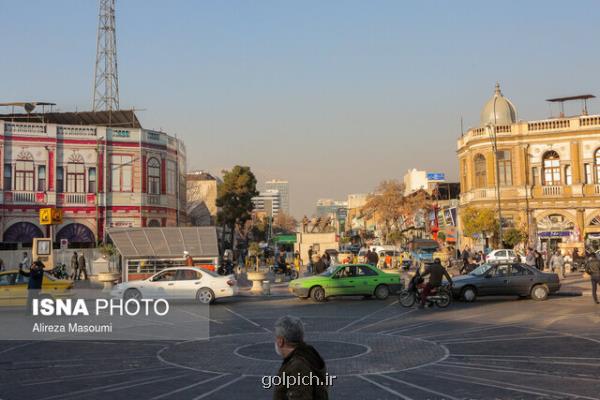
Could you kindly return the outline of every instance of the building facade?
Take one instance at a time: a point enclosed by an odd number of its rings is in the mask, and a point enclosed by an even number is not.
[[[531,121],[518,121],[515,106],[503,96],[498,85],[493,96],[482,109],[479,127],[468,130],[458,141],[458,155],[461,189],[459,212],[467,206],[497,208],[496,184],[498,183],[503,227],[515,226],[528,232],[530,244],[543,248],[556,248],[558,243],[586,241],[589,246],[597,246],[600,235],[600,115],[587,115],[587,108],[579,115]],[[494,150],[494,136],[497,144],[496,158]],[[473,238],[465,238],[468,243]]]
[[[31,243],[34,237],[49,237],[50,227],[39,225],[39,208],[55,207],[63,210],[63,224],[53,227],[54,240],[67,239],[72,245],[91,246],[103,239],[107,228],[116,227],[177,226],[185,215],[185,173],[186,165],[185,146],[180,140],[163,132],[143,129],[133,111],[25,114],[0,114],[0,173],[3,178],[0,182],[0,228],[3,246],[8,247]]]
[[[272,180],[265,182],[265,190],[278,190],[280,198],[279,201],[279,207],[280,211],[290,216],[290,201],[289,186],[289,182],[284,180]]]
[[[268,189],[269,190],[261,191],[259,195],[252,198],[252,200],[254,207],[253,213],[258,216],[265,216],[269,217],[274,218],[279,214],[280,210],[280,194],[278,190]]]
[[[217,211],[216,198],[217,200],[217,188],[219,180],[207,172],[201,171],[195,171],[186,175],[187,199],[187,214],[188,222],[193,226],[206,226],[215,225],[216,221]]]

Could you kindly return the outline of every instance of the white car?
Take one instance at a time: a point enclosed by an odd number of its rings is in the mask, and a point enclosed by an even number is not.
[[[174,300],[196,300],[203,304],[211,304],[218,298],[234,296],[238,293],[237,283],[232,275],[228,276],[222,276],[210,271],[193,267],[175,267],[162,270],[148,279],[125,282],[115,286],[111,292],[113,298],[134,299],[146,298],[155,299],[160,298]]]
[[[518,257],[514,250],[508,249],[497,249],[499,250],[494,250],[489,253],[486,257],[487,262],[518,262]]]

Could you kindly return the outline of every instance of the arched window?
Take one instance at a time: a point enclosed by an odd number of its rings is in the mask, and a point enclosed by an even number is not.
[[[487,186],[486,160],[482,154],[477,154],[474,159],[475,184],[475,188],[482,188]]]
[[[67,182],[67,192],[72,193],[81,193],[85,192],[85,167],[83,157],[79,154],[73,154],[69,159],[67,166],[67,172],[66,176]]]
[[[600,183],[600,148],[598,149],[597,149],[594,155],[594,160],[596,172],[596,183]]]
[[[501,150],[497,152],[498,156],[498,160],[499,181],[500,185],[505,186],[512,186],[512,173],[511,152],[507,150]]]
[[[160,163],[158,159],[154,158],[150,158],[147,163],[148,169],[148,193],[153,194],[160,194],[161,185],[160,178],[161,180],[160,173]]]
[[[544,185],[561,185],[560,159],[558,154],[554,151],[549,151],[544,154],[543,159],[543,173],[542,173]]]
[[[17,160],[15,166],[15,191],[34,191],[34,167],[33,156],[28,152],[22,152],[17,156]]]

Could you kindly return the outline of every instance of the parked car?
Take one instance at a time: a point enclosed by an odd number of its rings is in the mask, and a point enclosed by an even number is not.
[[[514,250],[508,249],[497,249],[499,250],[494,250],[489,253],[486,257],[486,262],[508,262],[510,263],[519,262],[519,257]]]
[[[475,269],[467,275],[453,277],[453,295],[469,302],[475,301],[478,296],[501,295],[513,295],[525,297],[530,297],[535,300],[546,300],[549,294],[557,292],[560,288],[560,283],[558,275],[554,273],[546,273],[524,264],[516,263],[485,263]]]
[[[374,296],[378,299],[384,300],[391,294],[398,293],[401,289],[401,279],[399,274],[390,274],[383,272],[375,267],[363,264],[354,264],[350,265],[341,265],[329,267],[326,271],[319,275],[295,280],[289,283],[289,289],[294,295],[304,299],[311,297],[316,301],[325,301],[328,297],[349,295],[354,296],[358,295],[369,296]]]
[[[232,276],[221,276],[213,272],[193,267],[176,267],[165,269],[147,279],[126,282],[116,285],[111,292],[112,297],[125,299],[156,298],[175,300],[196,300],[203,304],[210,304],[219,298],[234,296],[238,293],[237,283]]]
[[[18,270],[0,271],[0,306],[21,306],[26,305],[28,294],[28,277],[19,274]],[[73,280],[58,279],[45,271],[42,283],[42,289],[40,292],[40,297],[46,297],[59,298],[71,296],[71,290],[73,287]]]

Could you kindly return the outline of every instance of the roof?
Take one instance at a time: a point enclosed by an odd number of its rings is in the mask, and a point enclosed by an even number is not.
[[[595,98],[595,96],[590,94],[586,94],[582,95],[572,96],[567,97],[563,97],[547,99],[546,101],[551,102],[561,102],[575,100],[585,100],[593,98]]]
[[[17,122],[33,122],[72,125],[94,125],[111,127],[132,128],[141,128],[141,125],[136,115],[134,110],[117,110],[115,111],[62,112],[34,113],[27,114],[25,113],[4,114],[0,114],[0,120],[11,120]]]
[[[187,251],[191,257],[215,257],[219,255],[218,251],[216,227],[174,227],[152,228],[112,228],[107,231],[109,235],[120,254],[125,258],[183,258],[183,252]]]

